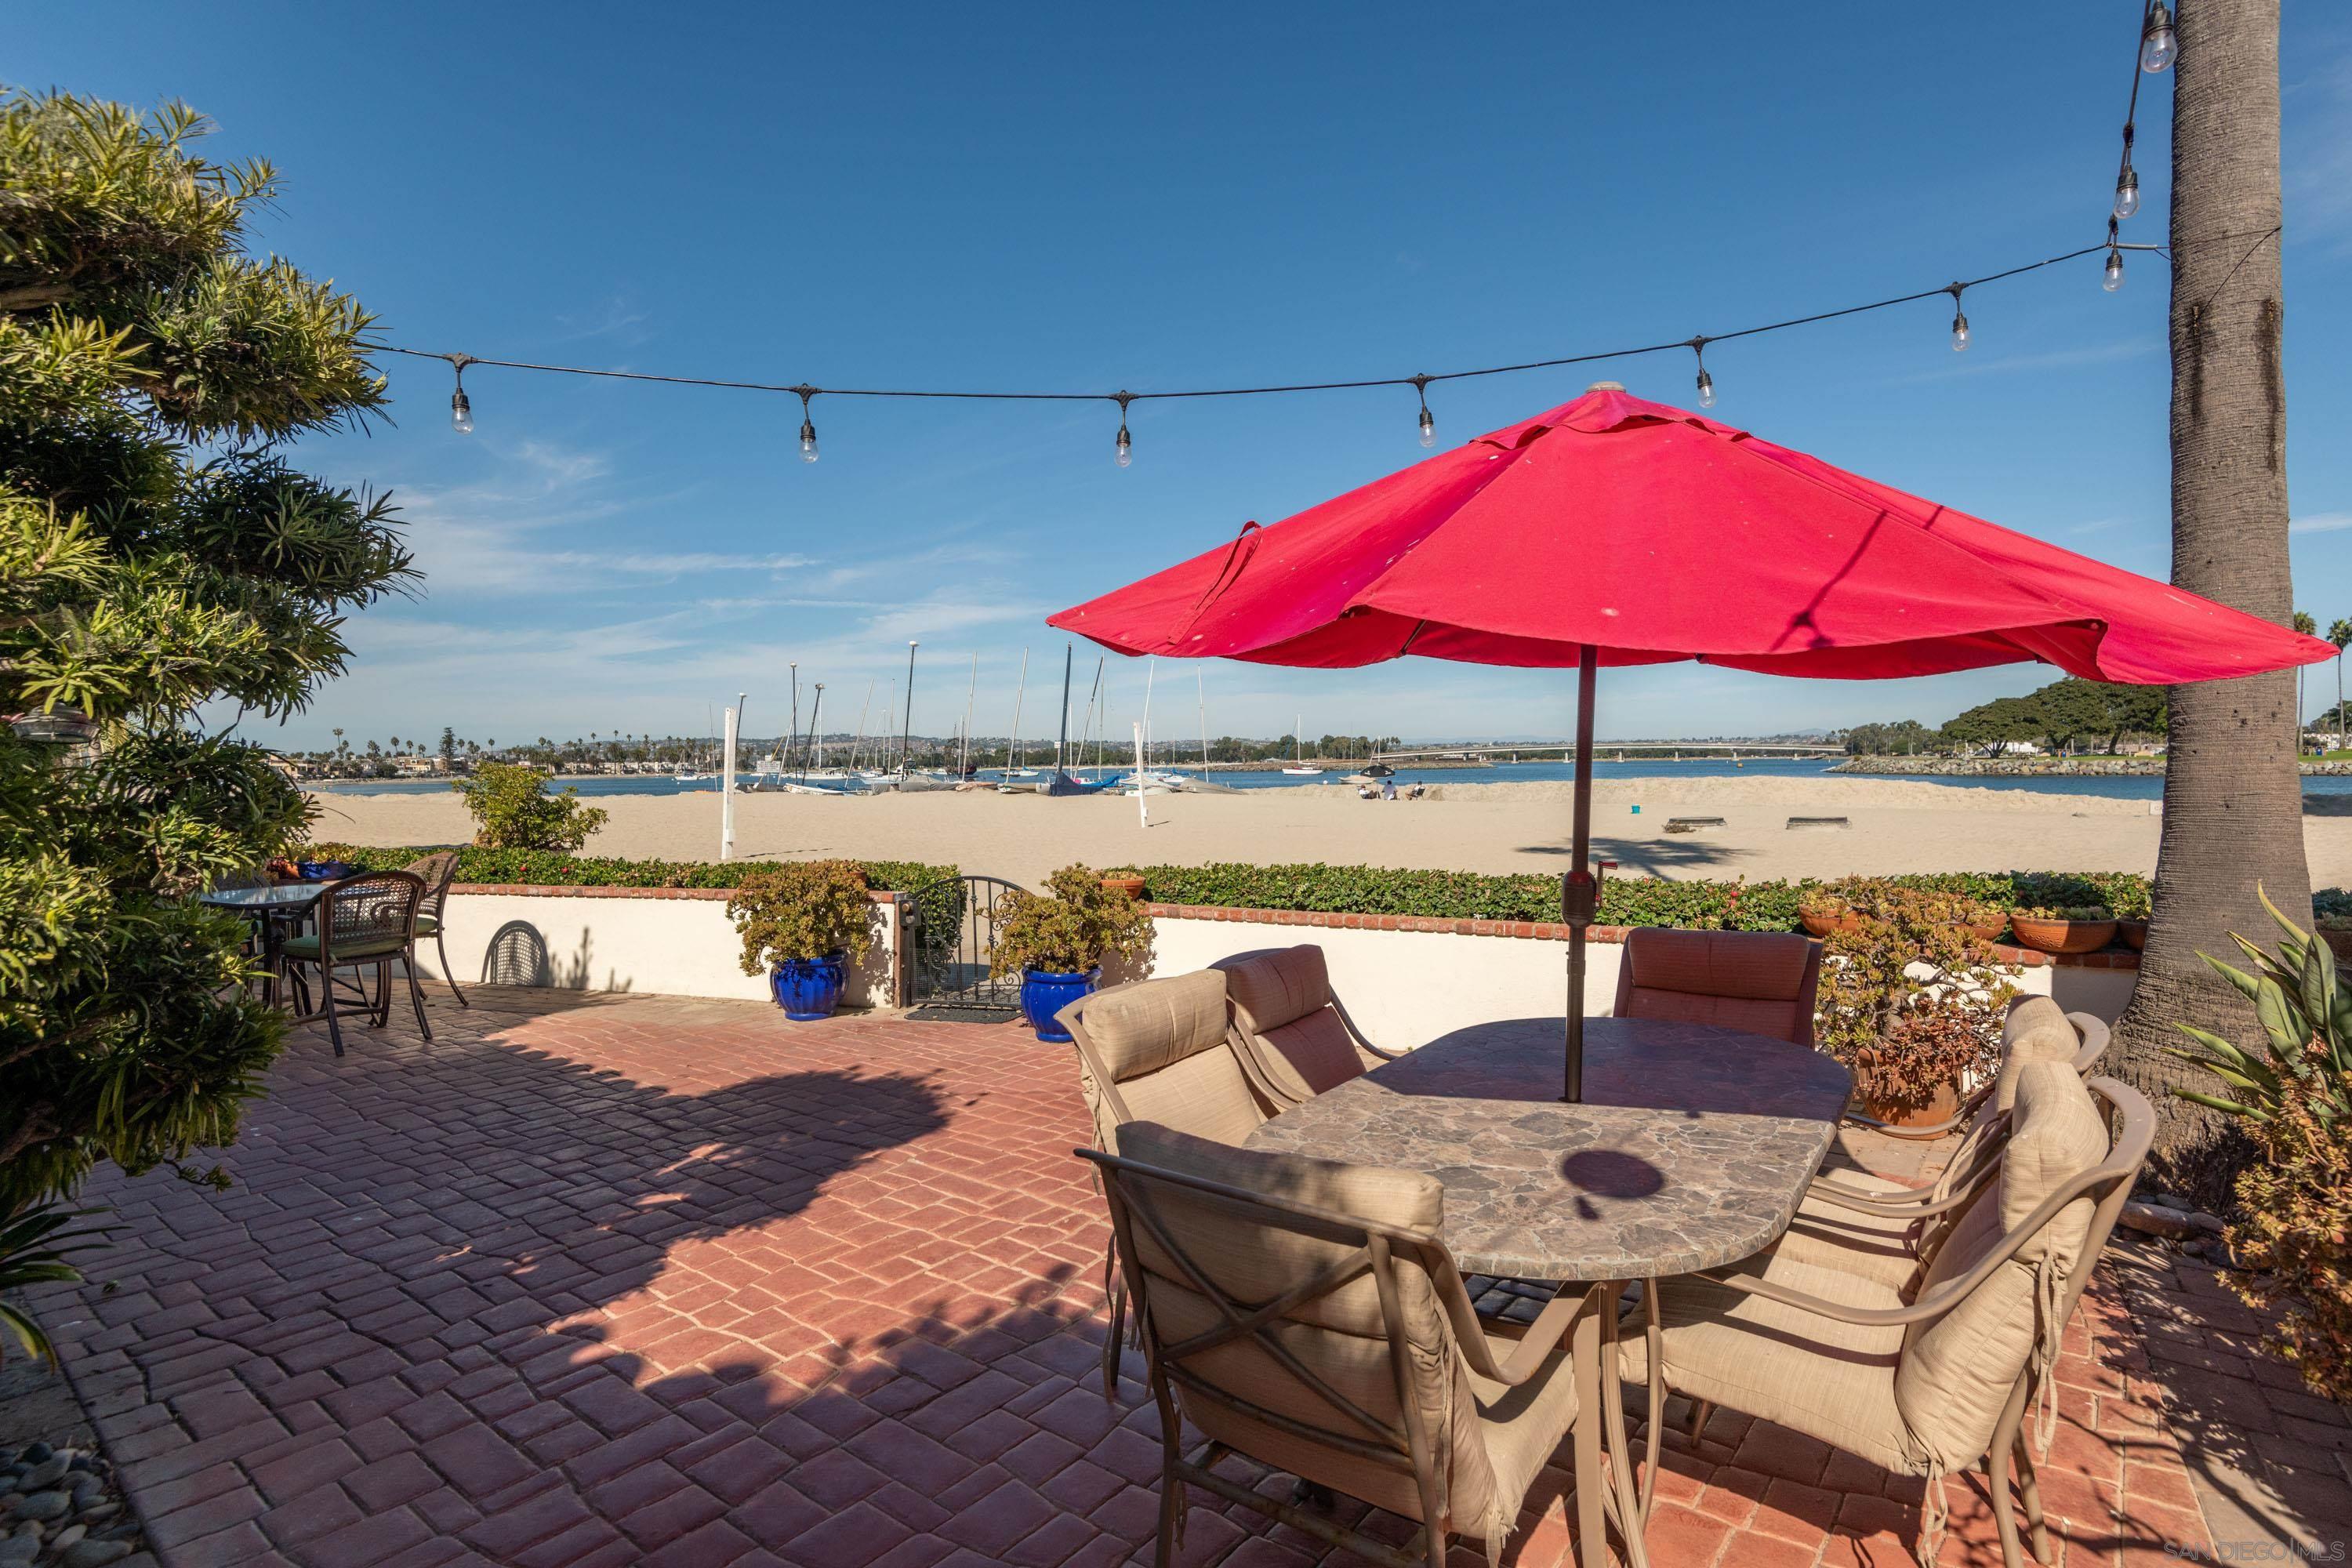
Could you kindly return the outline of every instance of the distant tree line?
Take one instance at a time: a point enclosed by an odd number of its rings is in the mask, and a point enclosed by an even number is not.
[[[2073,751],[2113,753],[2131,736],[2162,736],[2167,725],[2167,696],[2165,688],[2118,685],[2068,677],[2024,696],[2001,698],[1970,708],[1935,730],[1913,720],[1860,725],[1845,731],[1844,742],[1849,754],[1889,755],[1966,752],[1999,752],[2029,742],[2053,754]]]

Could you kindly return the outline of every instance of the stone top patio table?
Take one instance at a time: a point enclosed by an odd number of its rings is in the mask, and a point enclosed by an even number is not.
[[[1599,1564],[1604,1508],[1619,1525],[1632,1568],[1646,1568],[1647,1484],[1636,1485],[1616,1379],[1617,1312],[1624,1283],[1719,1266],[1752,1255],[1784,1232],[1830,1144],[1852,1088],[1849,1072],[1832,1058],[1779,1039],[1721,1027],[1645,1019],[1591,1018],[1584,1032],[1584,1103],[1559,1101],[1563,1022],[1553,1016],[1480,1024],[1455,1031],[1275,1117],[1250,1134],[1246,1146],[1433,1173],[1445,1186],[1442,1236],[1465,1272],[1576,1283],[1586,1301],[1570,1333],[1581,1411],[1572,1435],[1579,1562]],[[1654,1382],[1645,1447],[1654,1474],[1660,1394]],[[1623,1463],[1602,1468],[1602,1432]]]
[[[1429,1172],[1445,1184],[1444,1237],[1465,1270],[1509,1277],[1581,1280],[1643,1279],[1721,1266],[1755,1253],[1783,1231],[1832,1141],[1850,1091],[1850,1074],[1833,1058],[1784,1041],[1712,1026],[1600,1017],[1587,1022],[1584,1104],[1559,1100],[1561,1020],[1549,1017],[1482,1024],[1455,1031],[1265,1122],[1249,1138],[1247,1146]]]

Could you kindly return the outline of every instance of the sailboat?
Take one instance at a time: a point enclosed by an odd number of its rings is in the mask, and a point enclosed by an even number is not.
[[[1305,776],[1321,776],[1325,770],[1319,767],[1309,767],[1303,764],[1303,714],[1295,720],[1294,734],[1295,751],[1295,764],[1285,767],[1282,771],[1286,775]]]
[[[672,775],[678,784],[697,784],[711,782],[716,775],[705,767],[702,748],[698,743],[693,758]]]

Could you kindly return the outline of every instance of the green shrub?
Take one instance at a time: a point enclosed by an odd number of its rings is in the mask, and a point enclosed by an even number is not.
[[[486,763],[470,777],[452,781],[451,788],[460,795],[478,826],[475,843],[486,847],[570,852],[578,850],[608,819],[605,809],[582,805],[574,786],[551,795],[545,789],[552,772],[526,765]]]
[[[736,889],[768,862],[688,862],[575,856],[554,852],[459,847],[455,880],[463,884],[589,887]],[[955,866],[890,860],[858,861],[874,889],[914,892],[944,882],[951,889],[959,873]],[[432,847],[369,847],[320,842],[305,850],[303,858],[344,860],[363,870],[399,869]],[[931,899],[943,903],[953,895],[943,891]]]
[[[991,952],[992,973],[1003,977],[1031,970],[1057,973],[1081,973],[1095,969],[1109,955],[1140,959],[1150,952],[1153,931],[1151,918],[1141,903],[1119,889],[1104,887],[1100,873],[1080,863],[1055,871],[1048,879],[1049,897],[1019,890],[1004,895],[998,904],[1000,916]]]
[[[748,873],[726,907],[743,942],[741,970],[755,976],[786,961],[815,959],[844,950],[853,963],[864,957],[869,947],[876,916],[863,868],[854,860],[828,859],[763,866]]]
[[[1544,921],[1559,920],[1559,882],[1554,875],[1489,875],[1464,872],[1307,864],[1264,866],[1228,863],[1192,867],[1160,865],[1141,868],[1153,898],[1165,902],[1233,908],[1293,910],[1439,918]],[[1766,931],[1797,930],[1800,905],[1810,897],[1826,911],[1843,907],[1843,886],[1809,881],[1726,882],[1612,876],[1604,883],[1598,917],[1602,924]],[[2124,915],[2145,919],[2149,900],[2147,879],[2122,873],[2010,872],[1927,874],[1870,879],[1869,884],[1959,896],[2002,913],[2021,907],[2101,904]]]
[[[2352,993],[2340,983],[2332,950],[2272,907],[2270,911],[2285,934],[2273,955],[2242,936],[2232,936],[2255,966],[2251,973],[2209,957],[2206,962],[2254,1003],[2264,1037],[2250,1051],[2200,1028],[2179,1025],[2203,1050],[2175,1052],[2220,1079],[2226,1095],[2176,1089],[2181,1098],[2241,1117],[2262,1157],[2238,1174],[2234,1190],[2242,1217],[2225,1232],[2232,1255],[2251,1271],[2238,1285],[2240,1294],[2255,1308],[2285,1307],[2269,1345],[2297,1367],[2312,1390],[2352,1405]]]

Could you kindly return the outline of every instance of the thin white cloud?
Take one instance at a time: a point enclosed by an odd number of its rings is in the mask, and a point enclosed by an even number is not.
[[[2290,522],[2290,533],[2309,534],[2338,531],[2352,528],[2352,512],[2340,512],[2319,513],[2294,519]]]
[[[573,542],[583,529],[603,520],[681,505],[684,498],[630,496],[606,484],[613,465],[604,454],[528,440],[490,449],[501,470],[494,479],[444,489],[404,487],[394,492],[408,541],[431,595],[521,595],[538,592],[612,589],[698,575],[778,573],[818,564],[814,557],[793,552],[619,550],[587,549]]]
[[[1889,378],[1888,384],[1916,384],[1991,374],[2058,369],[2113,363],[2139,357],[2163,350],[2165,345],[2158,339],[2148,338],[2037,353],[1984,356],[1975,354],[1948,356],[1952,362],[1937,369]]]
[[[555,319],[559,331],[553,341],[571,342],[609,337],[632,345],[644,342],[650,335],[642,330],[650,318],[646,312],[635,309],[626,299],[616,294],[587,310],[575,314],[558,314]]]

